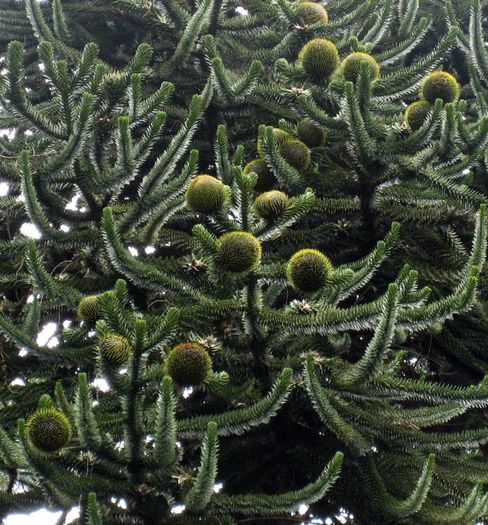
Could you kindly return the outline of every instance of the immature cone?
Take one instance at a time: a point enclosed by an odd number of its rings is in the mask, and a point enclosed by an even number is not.
[[[317,38],[312,40],[306,44],[299,53],[299,59],[306,74],[313,79],[318,80],[328,77],[334,73],[339,66],[340,60],[338,51],[334,43],[329,40]]]
[[[96,295],[92,295],[84,297],[79,303],[77,310],[77,316],[80,321],[84,321],[86,322],[93,323],[99,319],[100,315],[100,309],[98,304],[98,300]]]
[[[285,131],[278,128],[273,128],[273,132],[275,140],[279,148],[283,143],[291,139],[291,137],[289,133]],[[264,158],[265,153],[263,144],[260,138],[258,138],[257,143],[257,147],[258,153],[261,158]]]
[[[265,219],[272,220],[281,216],[287,208],[289,200],[288,196],[283,192],[277,190],[273,190],[261,194],[256,199],[254,203],[254,208],[257,215]]]
[[[432,104],[435,103],[436,99],[442,99],[444,103],[450,103],[455,101],[459,98],[461,89],[459,84],[453,75],[443,71],[437,71],[432,73],[424,79],[421,90],[421,95],[424,99]]]
[[[420,128],[425,122],[427,118],[432,110],[432,107],[430,103],[424,100],[420,100],[413,103],[408,106],[405,112],[405,119],[408,124],[412,130],[416,130]]]
[[[174,382],[182,386],[198,386],[204,381],[212,369],[212,361],[210,356],[202,345],[196,342],[189,342],[176,345],[168,354],[165,363],[167,373],[170,375]]]
[[[325,130],[320,126],[316,124],[310,119],[304,119],[299,121],[297,125],[297,130],[299,139],[309,147],[311,148],[320,146],[324,144],[326,136]]]
[[[273,186],[275,182],[275,178],[272,172],[264,159],[256,159],[249,162],[244,168],[244,173],[247,174],[251,172],[255,172],[258,177],[257,183],[255,187],[256,191],[261,191],[269,189]]]
[[[132,347],[128,340],[124,337],[114,333],[109,333],[102,336],[98,341],[98,346],[104,359],[111,364],[118,365],[125,363],[129,358],[133,351]]]
[[[280,152],[282,156],[289,164],[295,168],[300,171],[305,170],[309,167],[311,160],[311,154],[310,150],[304,143],[299,140],[289,140],[283,144],[280,148]]]
[[[333,268],[330,260],[320,251],[313,249],[304,249],[295,253],[290,259],[287,265],[287,277],[294,287],[303,292],[315,292],[325,285]]]
[[[296,8],[296,17],[299,22],[303,22],[308,25],[320,22],[327,23],[329,18],[326,9],[321,5],[315,2],[308,1],[304,1],[299,3]]]
[[[28,420],[26,426],[27,433],[32,444],[37,448],[45,452],[54,452],[64,447],[70,441],[72,434],[71,424],[68,419],[61,411],[51,408],[39,408]]]
[[[189,185],[186,194],[186,199],[187,207],[191,210],[204,213],[214,211],[221,207],[225,198],[224,184],[216,178],[206,174],[202,174],[194,178]]]
[[[365,61],[368,65],[371,80],[379,78],[380,74],[380,67],[375,58],[369,54],[362,52],[354,52],[345,58],[342,64],[342,72],[345,79],[355,83],[360,74],[361,68],[361,63]]]
[[[215,259],[218,266],[227,271],[235,273],[247,272],[254,268],[260,261],[262,252],[260,241],[248,232],[230,232],[223,235],[220,239],[219,247]]]

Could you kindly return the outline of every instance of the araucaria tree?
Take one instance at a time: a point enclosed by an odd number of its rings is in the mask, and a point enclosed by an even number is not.
[[[486,268],[488,183],[488,57],[485,46],[483,2],[420,0],[318,1],[262,0],[48,0],[6,0],[0,4],[0,384],[0,517],[45,507],[62,512],[58,524],[65,525],[70,508],[80,507],[76,524],[98,525],[322,523],[389,524],[476,524],[488,519],[486,409],[488,405],[488,286]],[[51,340],[40,337],[51,328]]]

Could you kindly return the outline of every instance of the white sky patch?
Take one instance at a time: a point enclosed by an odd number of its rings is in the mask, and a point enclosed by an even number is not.
[[[46,509],[42,509],[30,514],[12,514],[3,519],[3,525],[31,525],[34,523],[37,525],[55,525],[61,516],[61,512],[53,512]],[[74,506],[70,511],[65,522],[70,523],[79,517],[79,508]]]
[[[190,396],[193,392],[193,387],[185,387],[182,394],[183,398],[187,399],[187,398],[191,397]]]
[[[138,249],[133,246],[128,246],[128,250],[131,254],[131,255],[135,257],[139,255]]]
[[[221,482],[217,482],[216,484],[215,482],[213,489],[214,493],[219,493],[223,488],[224,484]]]
[[[5,129],[0,129],[0,137],[2,137],[6,138],[10,140],[14,138],[15,136],[15,130],[11,129],[9,129],[3,128]]]
[[[60,340],[59,342],[59,338],[55,336],[56,337],[53,337],[48,341],[47,346],[49,348],[53,348],[59,346]]]
[[[57,324],[53,322],[49,322],[44,325],[39,333],[38,333],[36,342],[40,346],[47,346],[51,347],[49,343],[53,337],[57,330]]]
[[[151,254],[155,253],[156,249],[154,246],[148,245],[150,246],[146,246],[144,250],[146,254],[150,255]]]
[[[106,379],[102,377],[97,377],[92,381],[91,386],[101,391],[102,392],[107,392],[110,390],[110,386]]]
[[[26,383],[25,382],[22,378],[18,377],[11,381],[10,386],[25,386]]]
[[[77,192],[71,199],[65,207],[65,209],[67,209],[73,211],[80,211],[81,209],[78,205],[79,199],[80,201],[81,195]]]
[[[0,197],[3,197],[8,195],[10,188],[9,184],[6,182],[1,182],[0,185]]]
[[[64,232],[68,232],[70,231],[70,227],[69,226],[65,224],[61,224],[60,226],[60,230]]]
[[[115,504],[120,508],[125,509],[123,510],[127,509],[127,503],[123,498],[119,499],[112,497],[111,500],[111,502]]]
[[[179,514],[183,513],[186,507],[182,504],[176,504],[178,505],[174,505],[171,509],[171,513],[174,514]]]
[[[27,237],[35,239],[39,239],[43,236],[42,235],[38,228],[32,223],[28,223],[26,222],[21,225],[20,229],[20,233],[26,236]]]
[[[247,16],[249,13],[249,11],[243,7],[242,6],[238,6],[235,10],[236,13],[242,16]]]

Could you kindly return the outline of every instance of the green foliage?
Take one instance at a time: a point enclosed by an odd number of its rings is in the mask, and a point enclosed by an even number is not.
[[[345,507],[359,523],[397,524],[480,523],[488,517],[487,470],[484,459],[488,437],[484,417],[488,398],[486,240],[488,109],[488,68],[483,1],[331,0],[326,9],[318,2],[131,0],[20,2],[8,0],[0,5],[0,128],[10,131],[0,137],[0,181],[8,195],[0,197],[0,419],[0,516],[47,507],[64,513],[79,504],[81,524],[235,524],[246,520],[287,519],[304,504],[323,521]],[[49,453],[34,442],[32,421],[45,410],[68,425],[69,437]],[[47,345],[36,335],[49,322],[57,332]],[[38,228],[36,239],[28,239],[25,222]],[[180,515],[171,510],[181,502],[186,506]]]

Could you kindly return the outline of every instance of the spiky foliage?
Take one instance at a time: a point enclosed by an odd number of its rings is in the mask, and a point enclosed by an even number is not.
[[[304,503],[325,517],[345,506],[359,523],[404,524],[470,523],[486,520],[485,466],[486,352],[486,222],[487,62],[481,2],[472,0],[469,15],[457,4],[427,0],[330,1],[331,24],[297,21],[295,1],[139,1],[33,2],[0,4],[0,46],[12,40],[2,62],[1,125],[14,131],[11,138],[0,138],[0,178],[9,185],[9,195],[0,201],[1,356],[0,467],[10,481],[1,497],[1,514],[44,506],[63,511],[80,504],[80,521],[92,524],[203,523],[285,521]],[[43,393],[55,394],[55,405],[71,422],[74,437],[60,453],[46,456],[29,441],[22,417],[32,414]],[[381,78],[362,61],[353,83],[334,68],[333,75],[310,75],[303,69],[299,51],[317,39],[329,39],[343,58],[355,52],[373,56],[381,68]],[[434,104],[422,127],[412,131],[404,124],[405,107],[417,98],[423,79],[441,67],[456,74],[463,88],[461,101]],[[182,341],[196,342],[212,354],[213,368],[203,383],[190,389],[177,386],[165,372],[164,355]],[[305,246],[330,255],[335,265],[325,286],[312,293],[301,293],[286,279],[287,260]],[[217,262],[222,238],[230,232],[245,232],[261,245],[261,261],[244,272],[225,271]],[[196,173],[209,173],[227,186],[221,208],[200,214],[187,209],[185,193]],[[308,167],[300,171],[285,158],[279,137],[301,140],[299,123],[307,118],[327,132],[327,142],[312,148]],[[255,214],[260,171],[290,198],[282,216],[267,222]],[[132,350],[123,368],[101,357],[98,341],[111,333],[127,339]],[[100,313],[95,323],[76,322],[76,310],[82,298],[97,294]],[[57,338],[44,345],[35,336],[45,322],[59,322]],[[25,221],[37,227],[40,239],[27,239],[19,231]],[[243,168],[256,154],[257,137],[261,159],[252,169]],[[225,483],[222,493],[212,493],[217,478]],[[172,514],[173,504],[185,503],[183,514]],[[236,6],[249,8],[249,15],[237,15]],[[107,387],[100,391],[96,380],[104,377]],[[123,498],[128,508],[112,503]]]
[[[201,343],[189,342],[187,343],[181,343],[170,350],[165,361],[165,367],[168,374],[174,382],[180,385],[192,385],[199,386],[207,377],[212,369],[212,361],[210,356]]]

